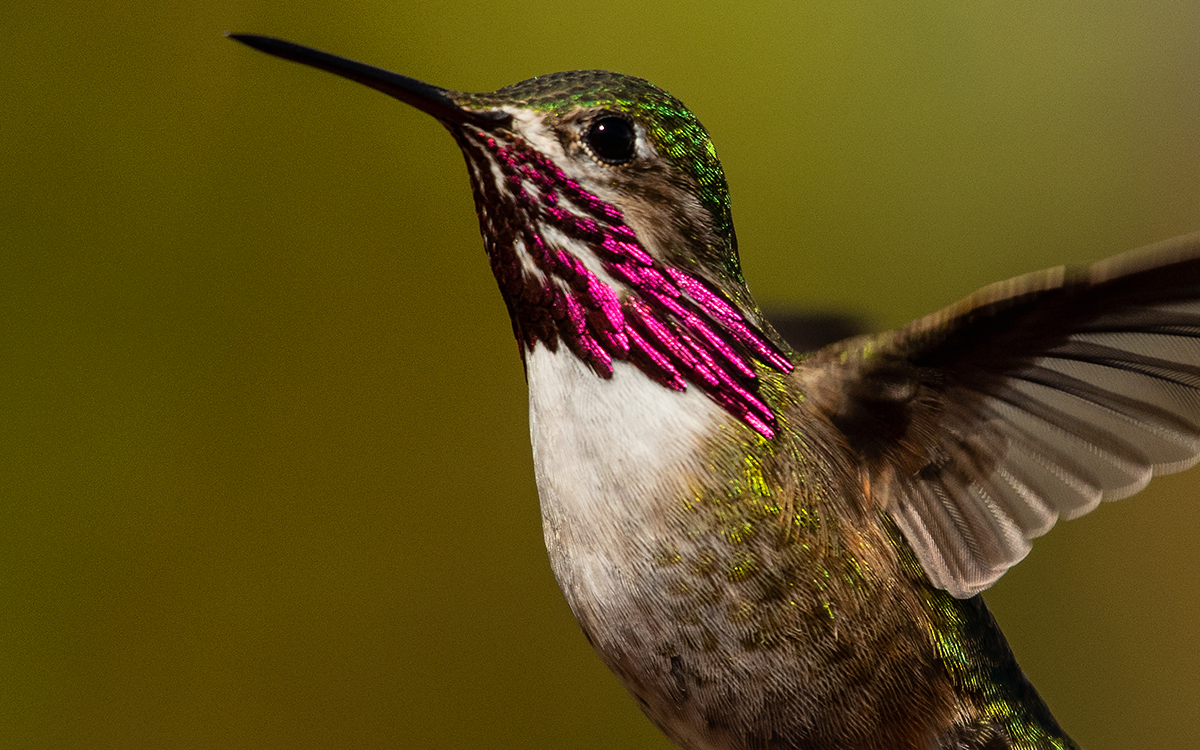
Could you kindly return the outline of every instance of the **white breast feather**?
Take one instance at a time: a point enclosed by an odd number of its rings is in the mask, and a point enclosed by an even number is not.
[[[556,576],[569,601],[590,594],[593,604],[625,597],[622,569],[630,557],[614,553],[636,546],[652,549],[664,516],[664,503],[679,503],[688,490],[686,477],[693,474],[703,441],[729,416],[695,386],[678,393],[654,382],[632,365],[615,360],[613,378],[602,379],[562,345],[556,353],[539,344],[527,357],[531,435],[546,543]]]

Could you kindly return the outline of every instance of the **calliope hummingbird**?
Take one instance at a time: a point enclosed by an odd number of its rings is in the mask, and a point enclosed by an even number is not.
[[[1019,668],[980,595],[1055,524],[1142,489],[1153,475],[1184,470],[1200,457],[1200,234],[1175,239],[1080,268],[1057,268],[997,283],[899,330],[845,339],[810,353],[795,353],[764,318],[742,277],[725,176],[707,131],[680,101],[644,80],[609,72],[577,71],[540,76],[485,94],[455,92],[279,39],[238,34],[231,37],[256,49],[364,83],[432,115],[452,134],[465,156],[486,252],[511,319],[528,381],[531,438],[546,544],[554,574],[587,639],[652,720],[677,746],[691,750],[842,750],[1075,748]]]

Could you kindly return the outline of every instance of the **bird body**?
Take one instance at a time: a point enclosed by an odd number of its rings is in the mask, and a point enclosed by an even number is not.
[[[589,641],[659,727],[680,747],[710,750],[765,747],[826,748],[917,748],[986,747],[1004,732],[987,713],[1002,705],[1005,719],[1039,740],[1022,747],[1072,747],[1014,662],[980,598],[962,602],[930,586],[898,536],[874,509],[848,451],[837,450],[836,429],[796,401],[783,406],[784,436],[803,436],[827,453],[812,455],[797,439],[778,448],[754,439],[730,445],[728,434],[740,430],[735,420],[694,389],[679,394],[652,383],[629,365],[616,362],[611,380],[600,380],[575,356],[539,348],[527,356],[531,433],[547,549],[556,579]],[[957,672],[948,668],[948,659],[968,657]],[[971,684],[989,684],[988,691],[971,691]]]
[[[647,714],[677,746],[691,750],[813,749],[830,750],[1075,748],[1021,672],[979,594],[1028,552],[1030,541],[1055,523],[1142,488],[1153,474],[1184,469],[1200,457],[1200,237],[1188,237],[1081,269],[1055,269],[997,284],[898,331],[849,339],[807,354],[794,353],[760,313],[742,278],[724,174],[706,131],[679,101],[643,80],[597,71],[552,74],[486,94],[457,93],[277,39],[236,35],[245,44],[365,83],[435,116],[454,136],[466,158],[487,255],[512,320],[529,387],[531,439],[547,549],[556,579],[587,638]]]

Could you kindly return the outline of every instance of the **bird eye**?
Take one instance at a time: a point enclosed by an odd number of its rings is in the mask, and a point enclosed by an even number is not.
[[[634,156],[636,144],[636,136],[632,124],[622,116],[605,115],[592,122],[585,137],[586,146],[598,160],[611,165],[620,165],[629,162]]]

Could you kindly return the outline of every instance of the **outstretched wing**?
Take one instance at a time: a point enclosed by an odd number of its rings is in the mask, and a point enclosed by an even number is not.
[[[1082,516],[1104,500],[1119,499],[1141,490],[1153,475],[1187,469],[1200,458],[1200,232],[1121,255],[1081,269],[1050,269],[989,286],[956,304],[897,331],[854,339],[827,347],[805,363],[809,404],[826,412],[860,454],[868,470],[873,494],[899,526],[933,583],[958,597],[968,597],[988,587],[1030,550],[1030,540],[1048,531],[1058,519]]]

